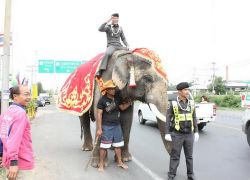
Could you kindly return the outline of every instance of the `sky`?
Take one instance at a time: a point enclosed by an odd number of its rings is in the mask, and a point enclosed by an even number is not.
[[[121,1],[115,0],[93,0],[89,1],[75,0],[12,0],[12,24],[11,26],[13,39],[12,56],[13,65],[10,70],[14,73],[20,72],[25,76],[31,76],[28,66],[32,65],[37,66],[39,59],[70,60],[89,60],[99,53],[105,51],[106,43],[106,34],[98,31],[98,28],[101,24],[109,19],[112,13],[117,12],[120,14],[120,24],[123,28],[128,42],[131,48],[145,47],[153,50],[160,56],[163,65],[168,75],[169,81],[174,84],[183,81],[190,81],[194,80],[198,83],[206,83],[211,79],[212,73],[212,62],[215,62],[215,75],[221,76],[225,79],[227,65],[229,69],[229,80],[250,80],[250,10],[250,0],[187,0],[132,0]],[[63,83],[69,74],[43,74],[35,73],[33,76],[33,81],[41,81],[45,89],[51,89],[60,88]],[[4,6],[5,0],[0,0],[0,33],[4,31]]]

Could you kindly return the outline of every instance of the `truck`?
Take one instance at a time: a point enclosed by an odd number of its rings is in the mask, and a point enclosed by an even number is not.
[[[202,130],[207,124],[208,123],[215,121],[216,115],[216,110],[217,108],[215,104],[210,102],[206,102],[208,103],[195,103],[195,108],[197,120],[198,128],[200,130]],[[150,108],[150,107],[148,104],[144,103],[140,103],[138,107],[138,119],[140,124],[144,124],[147,122],[145,121],[150,121],[157,122],[157,119],[155,115]],[[176,91],[168,91],[168,98],[169,104],[171,101],[175,101],[177,100],[178,92]],[[189,100],[194,100],[194,99],[191,93],[189,95]]]

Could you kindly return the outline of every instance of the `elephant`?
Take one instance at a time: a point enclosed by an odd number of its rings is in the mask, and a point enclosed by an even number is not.
[[[149,104],[151,109],[155,114],[157,118],[157,122],[160,133],[164,144],[167,151],[170,152],[171,144],[164,139],[165,133],[165,129],[166,115],[168,103],[167,94],[167,80],[161,77],[156,71],[154,66],[152,62],[145,58],[136,55],[130,52],[121,50],[115,52],[109,60],[107,70],[103,72],[102,77],[104,82],[108,80],[112,79],[116,85],[123,99],[132,99],[133,101],[137,100]],[[86,113],[79,117],[81,126],[81,137],[84,136],[84,142],[82,146],[82,150],[89,151],[93,149],[93,139],[91,135],[90,124],[90,120],[94,121],[97,119],[97,115],[96,110],[98,101],[101,96],[101,93],[96,82],[95,84],[94,97],[92,105],[90,109]],[[122,149],[122,158],[124,162],[132,160],[132,155],[130,154],[129,147],[130,132],[132,123],[133,115],[133,106],[124,111],[122,111],[120,115],[124,141],[124,146]],[[99,159],[99,146],[97,145],[98,148],[94,148],[93,156],[91,164],[93,167],[97,167]],[[129,86],[131,62],[133,64],[134,70],[134,79],[137,87],[132,88]]]

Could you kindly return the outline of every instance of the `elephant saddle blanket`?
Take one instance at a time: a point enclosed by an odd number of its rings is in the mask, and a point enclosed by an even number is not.
[[[101,53],[97,55],[97,56],[76,68],[74,72],[72,72],[66,80],[59,93],[58,92],[57,106],[60,110],[72,113],[78,116],[82,115],[89,110],[92,104],[93,100],[95,84],[95,75],[97,71],[101,61],[105,53]],[[132,54],[139,56],[152,62],[152,64],[159,75],[160,76],[165,79],[167,78],[166,74],[161,65],[159,57],[152,51],[148,49],[144,48],[137,48],[132,51]],[[100,89],[103,83],[100,78],[97,82]]]
[[[104,55],[103,53],[97,55],[97,56],[76,68],[75,71],[71,73],[60,90],[59,94],[58,92],[57,107],[61,110],[66,111],[74,114],[78,116],[80,116],[86,112],[88,111],[92,104],[94,91],[95,79],[95,75],[98,69],[100,63]]]

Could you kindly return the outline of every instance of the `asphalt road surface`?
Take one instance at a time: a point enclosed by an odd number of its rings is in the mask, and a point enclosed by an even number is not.
[[[138,121],[136,107],[135,108],[134,120],[132,128],[130,144],[130,150],[133,156],[133,161],[127,163],[130,169],[126,171],[117,167],[113,160],[113,152],[109,150],[109,163],[104,173],[100,173],[94,168],[90,167],[85,172],[85,168],[90,156],[90,152],[84,152],[80,149],[82,144],[80,137],[80,123],[78,117],[67,113],[59,112],[54,105],[49,105],[40,109],[36,119],[32,121],[32,129],[33,143],[36,159],[36,167],[34,176],[34,180],[81,180],[85,179],[92,180],[153,180],[162,180],[167,179],[167,175],[169,164],[169,156],[163,146],[156,124],[147,121],[145,125],[140,125]],[[207,125],[200,134],[200,140],[195,144],[194,151],[194,167],[196,176],[198,180],[250,180],[250,148],[247,143],[246,137],[241,130],[241,120],[242,112],[232,111],[233,112],[223,111],[219,111],[216,121]],[[182,152],[181,162],[178,169],[176,180],[186,180],[186,169],[184,155]],[[94,133],[95,124],[92,122],[92,129]]]

